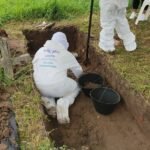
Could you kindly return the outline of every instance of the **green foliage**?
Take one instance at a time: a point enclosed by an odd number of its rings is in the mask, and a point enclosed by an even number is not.
[[[67,15],[59,3],[55,0],[55,1],[47,5],[48,7],[47,6],[47,11],[45,17],[49,19],[50,20],[59,20],[67,18]],[[50,8],[52,9],[49,9]]]
[[[89,12],[90,6],[90,1],[80,0],[44,0],[40,1],[34,0],[6,0],[1,0],[0,3],[0,25],[1,25],[6,22],[13,19],[14,20],[20,20],[38,18],[45,18],[51,20],[56,20],[67,19],[75,17],[77,17],[88,12]],[[94,11],[98,10],[98,1],[100,0],[95,0]]]
[[[7,77],[4,73],[4,71],[1,67],[0,69],[0,87],[4,87],[9,86],[12,84],[12,80]]]

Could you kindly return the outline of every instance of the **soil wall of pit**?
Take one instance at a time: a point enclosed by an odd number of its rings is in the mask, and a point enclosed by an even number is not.
[[[99,49],[94,47],[90,46],[89,54],[90,62],[89,67],[93,68],[92,70],[101,74],[111,86],[114,89],[119,92],[119,93],[122,97],[129,111],[134,117],[141,129],[144,133],[146,136],[150,137],[150,106],[146,105],[146,101],[142,95],[131,88],[129,83],[120,76],[109,62],[106,55],[99,52]],[[65,26],[59,27],[55,26],[51,28],[44,30],[24,30],[23,32],[27,40],[28,51],[32,57],[35,53],[40,47],[42,47],[46,40],[50,39],[55,32],[57,31],[61,31],[65,33],[70,44],[69,49],[72,52],[77,52],[79,56],[78,59],[82,64],[85,59],[86,41],[87,35],[79,31],[76,27],[72,26]]]

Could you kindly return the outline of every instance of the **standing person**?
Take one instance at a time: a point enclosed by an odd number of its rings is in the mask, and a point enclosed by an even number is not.
[[[131,19],[135,19],[136,18],[138,14],[137,11],[140,5],[141,2],[141,6],[143,4],[144,0],[133,0],[132,4],[132,8],[133,8],[132,12],[129,18]],[[145,19],[145,14],[142,14],[140,17],[140,21],[144,21]],[[145,10],[146,12],[147,8],[146,6]]]
[[[128,5],[128,0],[100,0],[100,16],[101,14],[100,20],[102,29],[100,33],[99,47],[104,51],[107,52],[113,52],[115,49],[114,30],[117,34],[122,41],[123,39],[124,48],[125,46],[126,51],[133,51],[135,50],[137,46],[135,40],[135,35],[131,32],[126,16],[126,8]]]
[[[80,65],[72,54],[68,51],[67,50],[69,46],[67,39],[65,34],[61,32],[57,32],[52,36],[51,40],[47,40],[43,47],[39,49],[36,53],[32,62],[33,64],[33,69],[34,71],[33,76],[35,83],[35,84],[39,91],[42,97],[41,99],[42,99],[44,105],[47,110],[48,114],[55,118],[57,114],[57,118],[58,122],[62,124],[68,123],[70,122],[69,113],[69,106],[73,104],[75,99],[78,94],[80,90],[76,81],[72,79],[67,76],[67,70],[69,69],[73,72],[77,79],[83,72],[83,71]],[[59,98],[56,104],[55,99],[55,98]]]

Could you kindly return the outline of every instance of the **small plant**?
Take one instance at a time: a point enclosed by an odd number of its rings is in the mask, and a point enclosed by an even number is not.
[[[0,68],[0,87],[4,87],[9,86],[12,84],[12,80],[7,77],[4,72],[4,69],[2,68]]]

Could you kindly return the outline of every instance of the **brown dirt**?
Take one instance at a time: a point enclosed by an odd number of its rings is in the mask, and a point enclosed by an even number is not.
[[[51,120],[48,122],[46,122],[46,127],[50,134],[50,137],[55,140],[57,147],[64,144],[79,150],[86,146],[87,149],[94,150],[149,150],[150,146],[149,142],[145,136],[147,131],[148,136],[150,128],[149,125],[150,120],[148,108],[144,103],[143,97],[138,93],[131,89],[128,83],[120,77],[116,71],[112,67],[109,63],[106,56],[102,54],[98,54],[94,48],[90,46],[90,62],[86,63],[85,72],[89,71],[96,72],[102,75],[113,88],[120,93],[124,100],[120,104],[111,115],[105,116],[98,114],[95,110],[91,100],[85,97],[82,92],[78,98],[77,98],[75,103],[70,109],[71,124],[66,126],[58,125],[56,120]],[[73,52],[77,52],[79,56],[78,59],[84,66],[85,63],[86,35],[82,33],[79,33],[77,29],[73,26],[66,26],[64,27],[54,27],[51,29],[43,31],[29,30],[24,30],[23,34],[24,33],[28,41],[28,52],[33,56],[36,51],[43,45],[45,41],[51,37],[54,32],[58,31],[62,31],[66,33],[69,40],[70,46],[69,50]]]
[[[11,129],[9,123],[9,119],[10,115],[11,107],[10,103],[7,100],[8,96],[9,96],[4,90],[0,89],[0,143],[9,137],[11,133]],[[3,150],[7,149],[7,145],[3,144],[0,144],[0,150]]]
[[[61,31],[67,34],[67,37],[69,44],[70,42],[69,46],[69,50],[71,51],[75,51],[75,53],[77,49],[83,48],[84,43],[85,45],[86,38],[85,40],[85,35],[81,34],[82,35],[78,34],[78,30],[73,26],[69,26],[69,31],[67,26],[65,27],[59,27],[55,26],[54,28],[53,25],[50,29],[44,30],[29,30],[27,29],[23,30],[23,34],[24,34],[27,40],[27,42],[28,52],[29,52],[31,56],[33,56],[37,50],[41,47],[42,47],[46,40],[51,39],[52,35],[57,31]],[[78,38],[83,40],[79,41],[77,41]],[[71,30],[71,35],[70,33]]]
[[[24,53],[23,50],[25,50],[25,47],[23,42],[21,42],[17,39],[8,38],[8,42],[11,53],[12,58],[13,57],[16,57]]]
[[[64,125],[59,125],[56,120],[50,120],[52,121],[46,123],[46,127],[49,132],[50,130],[50,137],[55,141],[57,146],[60,146],[64,144],[71,148],[73,147],[77,150],[81,150],[81,147],[84,146],[88,147],[91,150],[101,150],[99,149],[106,150],[148,150],[150,149],[150,145],[144,136],[139,129],[134,119],[129,113],[125,107],[126,106],[122,103],[118,106],[112,114],[107,116],[104,116],[96,112],[93,105],[92,101],[81,93],[74,104],[70,109],[71,124],[63,126]]]
[[[89,82],[85,84],[84,87],[85,88],[95,89],[95,88],[99,87],[99,84],[96,84],[94,83]]]
[[[8,149],[7,145],[3,144],[0,144],[0,150],[7,150]]]
[[[9,137],[10,133],[9,120],[8,122],[9,119],[10,107],[8,102],[1,102],[0,105],[0,115],[1,113],[0,118],[0,140],[4,139],[8,137]]]
[[[5,30],[1,29],[0,30],[0,37],[8,37],[8,35]]]

